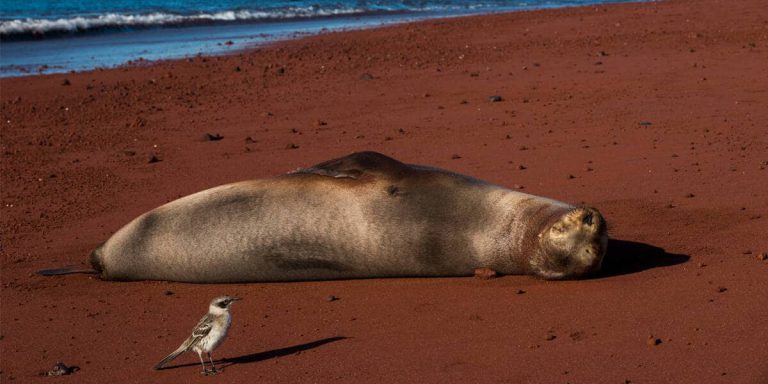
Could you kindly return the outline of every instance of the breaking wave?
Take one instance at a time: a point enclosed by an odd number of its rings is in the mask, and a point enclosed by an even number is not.
[[[315,18],[335,16],[360,15],[375,13],[368,10],[357,8],[331,9],[319,9],[312,7],[305,8],[294,8],[271,11],[234,10],[211,13],[202,13],[185,15],[160,12],[156,12],[144,14],[122,14],[112,13],[90,16],[77,16],[68,18],[50,19],[24,19],[4,20],[0,21],[0,38],[7,39],[13,39],[29,37],[43,37],[49,35],[54,35],[137,28],[164,27],[235,22],[262,21]]]

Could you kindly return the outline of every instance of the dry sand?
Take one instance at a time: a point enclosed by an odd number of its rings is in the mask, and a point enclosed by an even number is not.
[[[60,361],[80,369],[61,381],[84,383],[123,382],[390,383],[502,382],[511,383],[768,383],[768,261],[758,259],[768,248],[768,13],[764,0],[681,0],[667,2],[586,7],[431,21],[373,30],[325,34],[232,56],[167,62],[129,68],[2,80],[2,312],[0,320],[1,381],[5,383],[52,382],[38,375]],[[37,269],[84,263],[89,251],[138,214],[189,193],[228,182],[275,175],[358,150],[376,150],[402,160],[447,168],[531,193],[598,207],[608,218],[613,239],[604,275],[584,281],[548,282],[523,275],[488,280],[469,278],[393,279],[272,284],[200,285],[159,282],[107,283],[84,274],[45,278],[33,274]],[[151,367],[186,337],[212,297],[226,293],[246,298],[235,305],[231,337],[215,354],[226,371],[215,379],[199,376],[196,355],[186,355],[175,361],[177,368],[154,372]],[[221,141],[205,141],[204,134],[221,134]]]

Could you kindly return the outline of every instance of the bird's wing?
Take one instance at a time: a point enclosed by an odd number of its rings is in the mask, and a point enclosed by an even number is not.
[[[169,362],[177,357],[181,354],[190,350],[204,337],[210,333],[214,317],[208,314],[200,320],[193,330],[192,335],[185,340],[176,350],[167,356],[160,362],[154,366],[154,369],[161,369]]]
[[[214,317],[209,314],[207,314],[200,320],[193,330],[192,334],[189,339],[185,342],[187,351],[193,347],[204,337],[209,334],[212,328]]]

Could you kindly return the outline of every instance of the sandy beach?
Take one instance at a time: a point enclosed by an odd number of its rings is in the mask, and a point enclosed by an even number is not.
[[[763,0],[676,0],[513,13],[428,21],[369,30],[329,33],[227,56],[149,63],[109,70],[0,79],[1,239],[0,382],[155,383],[201,382],[286,383],[768,383],[768,138],[768,11]],[[88,275],[38,277],[36,270],[76,264],[85,267],[88,253],[135,216],[181,196],[228,182],[278,175],[331,158],[369,149],[409,162],[445,168],[530,193],[599,208],[609,222],[612,241],[603,274],[588,280],[550,282],[527,276],[505,276],[487,281],[473,278],[387,279],[295,283],[200,285],[163,282],[105,282]],[[214,354],[225,371],[215,378],[200,376],[196,354],[183,355],[164,371],[150,368],[186,338],[212,298],[222,294],[239,295],[229,340]],[[60,380],[40,376],[58,361],[79,369]]]

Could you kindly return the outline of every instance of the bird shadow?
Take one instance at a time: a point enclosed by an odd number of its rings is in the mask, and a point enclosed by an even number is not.
[[[689,255],[668,253],[662,248],[647,244],[631,241],[624,240],[610,239],[608,244],[607,253],[604,258],[601,270],[595,277],[597,278],[617,276],[639,272],[653,268],[664,267],[681,264],[686,262],[690,259]]]
[[[346,339],[350,337],[336,336],[306,343],[277,349],[240,356],[236,357],[219,359],[214,362],[218,368],[224,368],[232,365],[253,363],[298,353],[316,348],[326,344]],[[200,362],[175,365],[163,368],[164,369],[172,369],[200,365]]]

